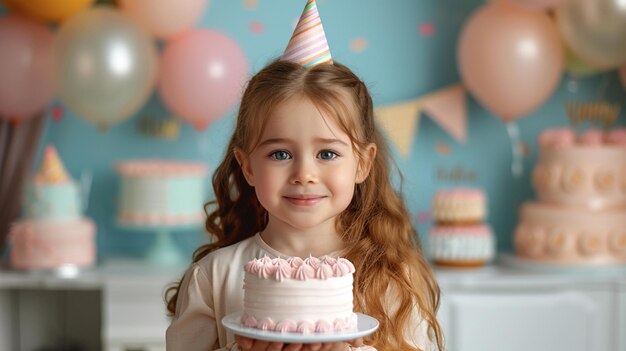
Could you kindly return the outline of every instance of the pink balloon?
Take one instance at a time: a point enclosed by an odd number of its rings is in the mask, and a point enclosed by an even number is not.
[[[200,130],[229,110],[240,97],[243,85],[247,76],[247,64],[243,53],[237,43],[224,34],[216,31],[215,30],[193,30],[169,42],[166,46],[161,59],[159,82],[159,93],[167,107],[185,121],[190,123]]]
[[[564,65],[564,48],[556,27],[546,14],[538,11],[529,10],[506,2],[493,2],[483,6],[472,14],[462,30],[458,45],[458,64],[461,77],[466,87],[483,106],[507,123],[526,115],[542,105],[551,95],[559,84]]]
[[[516,4],[532,9],[540,9],[542,10],[556,7],[562,0],[507,0],[509,1]]]
[[[52,52],[53,33],[48,27],[17,16],[9,16],[0,19],[0,117],[22,120],[33,116],[44,109],[51,101],[54,95]]]
[[[175,35],[179,34],[193,27],[196,22],[201,18],[207,5],[208,0],[120,0],[120,6],[121,10],[129,15],[133,18],[149,32],[155,36],[161,38],[170,38]]]

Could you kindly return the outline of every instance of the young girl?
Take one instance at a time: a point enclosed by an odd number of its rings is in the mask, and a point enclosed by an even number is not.
[[[225,158],[214,173],[213,182],[216,199],[208,204],[206,228],[216,239],[194,252],[193,263],[169,298],[168,308],[174,317],[167,331],[167,350],[237,350],[236,345],[243,350],[335,350],[442,350],[442,333],[436,317],[439,300],[439,287],[425,259],[401,196],[393,189],[390,179],[389,154],[384,141],[374,122],[372,101],[365,84],[346,67],[336,62],[308,67],[285,61],[274,61],[250,80],[243,95],[234,133],[227,148]],[[226,315],[243,309],[243,266],[250,258],[271,257],[340,255],[352,261],[356,268],[354,284],[355,311],[372,316],[380,322],[380,328],[372,335],[349,343],[315,344],[291,344],[271,343],[229,335],[219,322]]]

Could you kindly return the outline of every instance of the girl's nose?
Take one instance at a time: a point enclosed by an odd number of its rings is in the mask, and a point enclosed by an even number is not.
[[[291,184],[302,184],[300,185],[309,184],[313,184],[318,182],[318,171],[314,161],[312,160],[301,160],[294,163],[294,167],[293,172],[291,179]]]

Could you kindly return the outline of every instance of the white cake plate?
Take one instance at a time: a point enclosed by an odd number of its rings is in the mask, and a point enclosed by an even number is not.
[[[374,332],[379,326],[379,322],[375,319],[365,314],[357,313],[357,330],[348,332],[310,333],[309,334],[268,331],[243,326],[240,321],[242,312],[237,312],[225,316],[222,320],[222,324],[226,329],[235,334],[254,339],[279,342],[292,343],[318,343],[331,342],[348,341],[360,338],[368,335]]]

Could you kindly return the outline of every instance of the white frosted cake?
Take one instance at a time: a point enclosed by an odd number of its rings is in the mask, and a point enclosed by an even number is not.
[[[356,330],[356,316],[353,311],[353,280],[354,266],[348,259],[325,256],[319,259],[314,257],[303,259],[295,257],[285,259],[279,258],[271,259],[267,257],[250,261],[245,266],[243,313],[241,319],[242,325],[249,327],[272,331],[298,333],[323,333]]]
[[[547,130],[541,133],[539,139],[539,158],[533,173],[533,185],[537,193],[538,201],[528,201],[520,207],[519,222],[514,234],[514,242],[517,256],[527,260],[555,265],[601,265],[626,263],[626,129],[618,128],[608,131],[590,129],[579,135],[569,128]]]
[[[123,225],[138,226],[181,226],[197,224],[203,222],[205,216],[204,212],[205,190],[207,167],[201,163],[177,161],[153,160],[134,160],[117,163],[116,168],[121,177],[121,183],[118,202],[118,222]]]
[[[12,267],[20,269],[52,269],[67,265],[80,266],[89,266],[93,264],[96,256],[95,239],[96,228],[92,220],[82,216],[79,189],[75,182],[70,178],[53,146],[48,146],[45,150],[41,166],[39,172],[33,180],[27,184],[23,203],[25,218],[13,223],[9,232],[10,252],[10,263]]]

